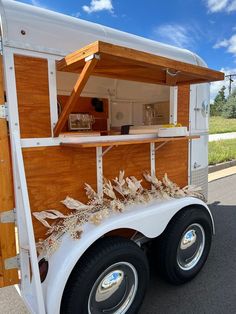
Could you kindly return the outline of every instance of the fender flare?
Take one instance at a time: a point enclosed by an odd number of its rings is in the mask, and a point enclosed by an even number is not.
[[[122,228],[126,228],[133,229],[143,234],[149,238],[154,238],[158,236],[163,232],[170,221],[174,216],[178,212],[182,209],[195,205],[204,209],[208,212],[211,219],[214,233],[214,223],[212,215],[207,205],[200,200],[192,197],[187,197],[179,199],[174,199],[162,201],[156,200],[148,204],[136,205],[121,214],[115,214],[106,219],[98,226],[93,225],[89,223],[84,226],[84,231],[80,240],[73,240],[67,233],[63,238],[59,248],[49,259],[49,271],[45,281],[42,285],[43,289],[46,309],[47,313],[50,314],[60,313],[60,306],[63,293],[66,283],[74,267],[80,258],[94,242],[110,231]]]

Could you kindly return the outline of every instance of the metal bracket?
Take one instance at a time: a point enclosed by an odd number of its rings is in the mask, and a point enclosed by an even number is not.
[[[0,214],[0,223],[15,223],[16,219],[16,212],[14,208],[13,210],[2,212]]]
[[[2,104],[4,105],[0,105],[0,118],[3,119],[8,119],[8,108],[6,104]]]
[[[167,141],[165,142],[164,142],[158,146],[156,148],[155,146],[155,151],[157,151],[158,150],[166,144],[169,142]]]
[[[4,262],[4,266],[6,270],[20,268],[20,260],[19,255],[16,255],[16,256],[9,258],[5,259]]]
[[[85,58],[85,62],[87,62],[95,58],[95,59],[100,60],[100,55],[98,54],[93,54]]]
[[[102,152],[102,157],[113,148],[114,145],[112,145],[108,147]]]

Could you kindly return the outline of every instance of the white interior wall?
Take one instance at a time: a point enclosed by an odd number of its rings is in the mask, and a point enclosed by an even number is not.
[[[109,124],[115,127],[127,124],[131,124],[138,125],[143,124],[143,105],[160,102],[169,102],[170,96],[170,88],[167,86],[128,81],[97,77],[91,77],[87,83],[81,95],[84,96],[91,97],[108,98],[109,100],[110,119]],[[66,95],[70,95],[72,89],[78,77],[78,74],[62,72],[57,72],[57,90],[58,94]]]

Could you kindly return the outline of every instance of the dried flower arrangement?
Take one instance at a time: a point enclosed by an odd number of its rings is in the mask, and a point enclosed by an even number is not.
[[[192,196],[204,199],[203,195],[199,193],[201,189],[191,186],[187,186],[181,189],[178,185],[172,182],[165,174],[162,180],[158,180],[156,176],[146,172],[143,175],[146,181],[152,185],[150,190],[143,188],[141,184],[142,180],[137,180],[134,176],[126,177],[124,171],[120,171],[119,176],[111,181],[104,178],[103,190],[104,196],[102,197],[95,192],[90,185],[85,184],[85,188],[88,199],[87,205],[81,202],[67,196],[62,202],[68,209],[72,210],[71,214],[65,215],[56,210],[47,210],[39,212],[34,212],[33,215],[48,229],[47,233],[48,237],[44,240],[38,242],[37,247],[38,251],[46,256],[50,256],[59,247],[63,234],[68,233],[74,239],[79,239],[83,230],[83,225],[88,222],[98,225],[105,218],[116,212],[121,212],[128,208],[129,205],[136,204],[142,204],[147,203],[154,199],[162,199],[179,198],[187,196]],[[50,225],[46,220],[57,220]]]

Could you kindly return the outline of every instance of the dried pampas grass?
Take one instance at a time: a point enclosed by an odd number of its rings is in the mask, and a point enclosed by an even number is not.
[[[48,229],[47,233],[48,237],[44,240],[40,240],[37,244],[38,251],[46,256],[50,256],[60,245],[62,237],[65,233],[69,234],[73,239],[79,239],[83,231],[83,225],[88,222],[92,223],[96,225],[100,224],[102,220],[108,217],[113,213],[122,212],[130,205],[147,203],[155,199],[162,199],[179,198],[187,196],[192,196],[204,199],[200,192],[201,188],[197,188],[192,186],[188,186],[181,188],[170,180],[166,173],[161,181],[155,176],[146,171],[143,175],[145,180],[151,184],[151,190],[143,188],[142,184],[142,180],[139,180],[133,176],[129,177],[125,177],[124,171],[120,171],[119,176],[112,181],[104,179],[103,190],[103,197],[95,192],[91,186],[85,183],[85,189],[88,200],[86,204],[67,196],[65,200],[60,202],[72,212],[68,216],[56,210],[47,210],[33,213],[34,217],[40,221]],[[49,224],[48,220],[53,220],[53,224]]]

